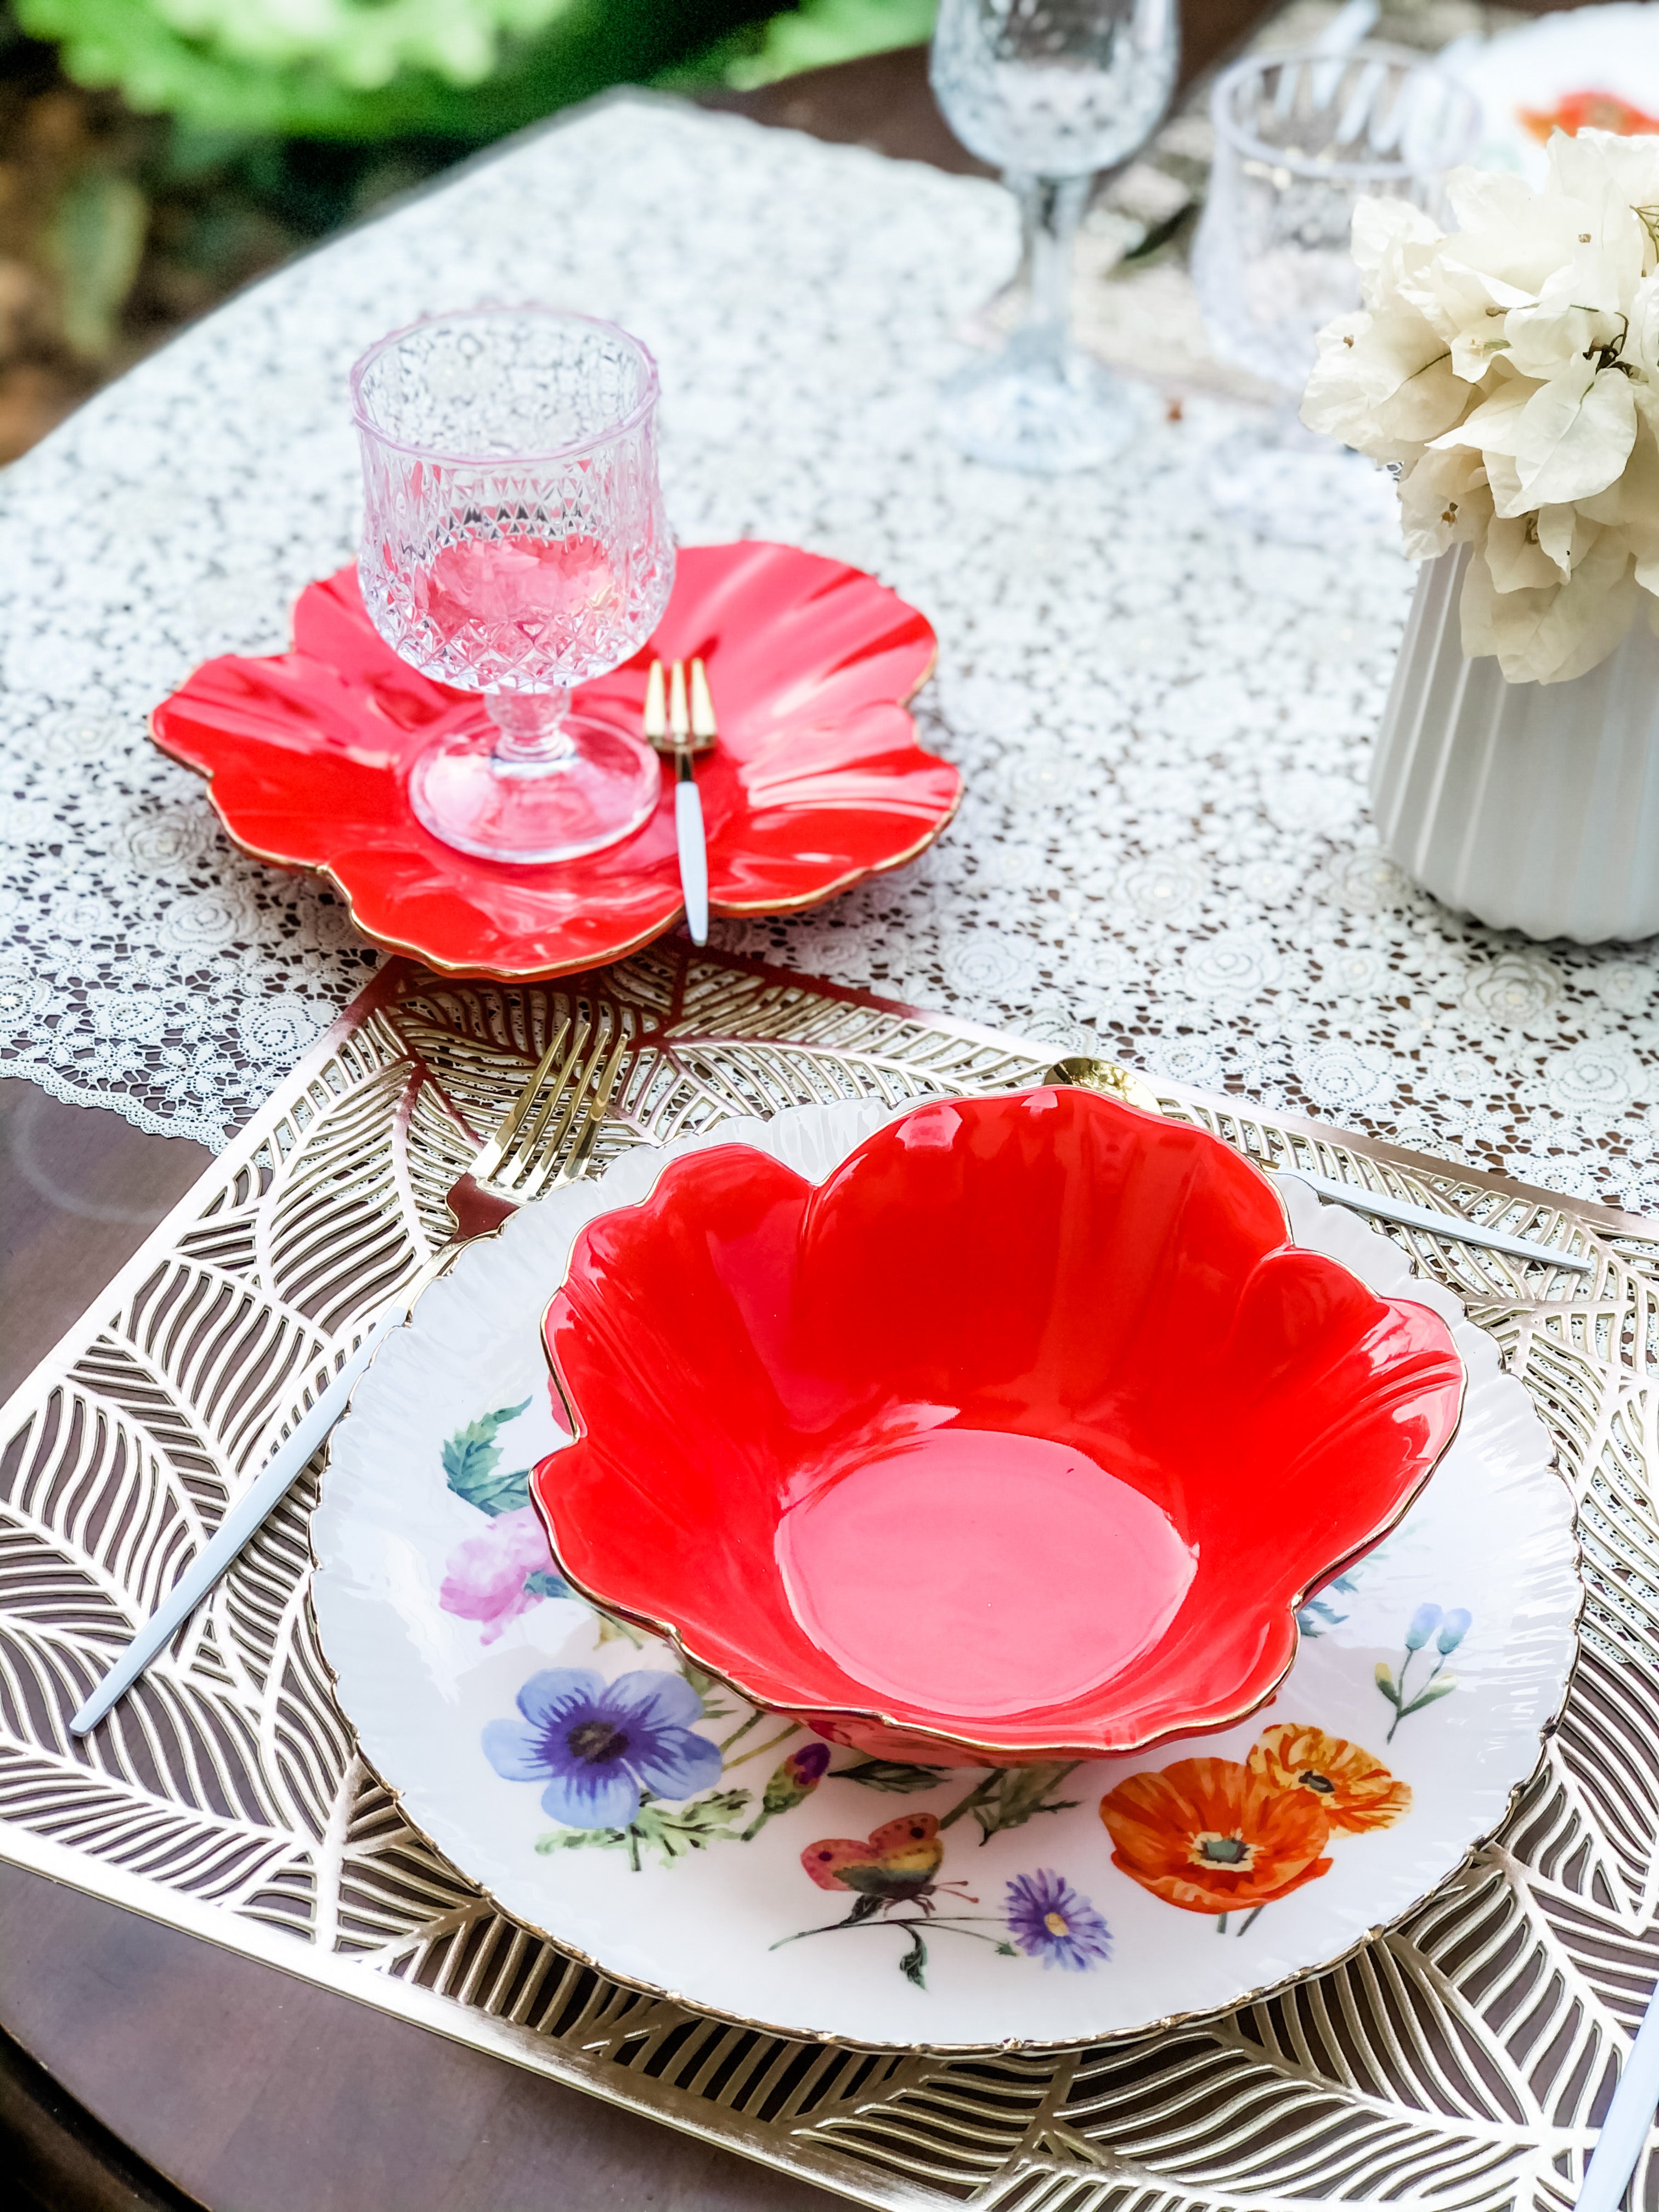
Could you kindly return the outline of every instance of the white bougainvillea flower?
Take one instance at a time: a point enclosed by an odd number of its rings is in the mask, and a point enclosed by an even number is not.
[[[1434,253],[1421,273],[1401,284],[1401,295],[1439,334],[1450,348],[1450,366],[1456,377],[1470,383],[1480,380],[1497,354],[1509,351],[1510,343],[1504,326],[1508,311],[1530,306],[1533,295],[1491,273],[1459,262],[1449,252]]]
[[[1536,301],[1513,307],[1504,318],[1501,326],[1509,366],[1526,376],[1544,380],[1571,373],[1577,362],[1591,359],[1620,339],[1623,316],[1617,292],[1601,280],[1606,273],[1600,264],[1582,273],[1577,263],[1556,272],[1547,281]]]
[[[1630,330],[1623,349],[1626,357],[1638,366],[1650,387],[1659,374],[1659,275],[1648,275],[1635,289],[1630,308]]]
[[[1488,530],[1486,544],[1486,559],[1494,592],[1504,595],[1518,590],[1550,588],[1565,580],[1547,552],[1539,544],[1532,516],[1494,520]]]
[[[1430,450],[1402,478],[1399,488],[1406,552],[1415,559],[1432,558],[1456,544],[1481,540],[1492,518],[1492,499],[1481,456],[1477,450]]]
[[[1622,477],[1606,492],[1578,504],[1574,512],[1618,532],[1630,550],[1636,582],[1642,591],[1659,598],[1659,447],[1651,422],[1639,434]],[[1638,412],[1643,411],[1641,387],[1638,387]]]
[[[1382,461],[1407,463],[1416,459],[1428,442],[1461,420],[1471,388],[1452,371],[1445,340],[1413,310],[1401,306],[1342,319],[1320,334],[1320,358],[1304,397],[1303,420],[1312,428],[1338,437]]]
[[[1517,416],[1515,455],[1517,474],[1530,507],[1588,498],[1607,489],[1621,474],[1635,440],[1636,410],[1627,375],[1618,365],[1597,368],[1598,354],[1588,351],[1539,387]]]
[[[1641,595],[1630,572],[1628,551],[1617,532],[1607,532],[1587,554],[1568,583],[1498,592],[1486,560],[1472,561],[1465,580],[1462,609],[1463,649],[1472,656],[1496,653],[1510,681],[1562,682],[1585,672],[1609,653],[1631,625]]]
[[[1351,248],[1360,275],[1365,305],[1374,307],[1394,295],[1433,255],[1443,235],[1431,216],[1407,200],[1376,198],[1361,200],[1353,211]]]
[[[1575,505],[1567,503],[1541,507],[1533,521],[1535,542],[1554,568],[1560,580],[1568,580],[1573,568],[1603,527]]]
[[[1550,141],[1548,181],[1536,192],[1520,178],[1465,170],[1450,179],[1447,198],[1456,228],[1446,234],[1419,210],[1400,201],[1363,201],[1354,215],[1353,250],[1362,283],[1363,311],[1328,325],[1304,400],[1304,422],[1395,468],[1407,551],[1421,559],[1469,544],[1462,610],[1464,651],[1497,655],[1509,680],[1566,681],[1610,653],[1644,604],[1659,629],[1659,137],[1626,139],[1588,131]]]

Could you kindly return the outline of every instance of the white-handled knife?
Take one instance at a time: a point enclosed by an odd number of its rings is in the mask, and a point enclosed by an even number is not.
[[[402,1322],[416,1297],[472,1237],[488,1233],[526,1201],[586,1172],[627,1052],[628,1035],[566,1021],[556,1026],[544,1052],[497,1127],[446,1195],[457,1235],[428,1257],[415,1275],[368,1318],[359,1336],[308,1409],[234,1503],[213,1534],[68,1723],[73,1735],[84,1735],[99,1723],[171,1641],[300,1475],[345,1410],[353,1389],[386,1334]]]
[[[1649,2137],[1659,2101],[1659,1990],[1656,1990],[1641,2022],[1633,2046],[1624,2058],[1618,2083],[1576,2201],[1575,2212],[1616,2212]]]
[[[1529,1239],[1495,1231],[1458,1216],[1428,1208],[1356,1184],[1328,1178],[1287,1164],[1277,1172],[1300,1180],[1321,1197],[1382,1219],[1542,1265],[1586,1274],[1595,1273],[1594,1260]]]
[[[1542,1265],[1594,1275],[1596,1261],[1539,1241],[1494,1230],[1456,1214],[1429,1208],[1356,1183],[1323,1176],[1292,1164],[1260,1163],[1283,1176],[1297,1177],[1321,1197],[1370,1216]],[[1158,1094],[1142,1077],[1121,1064],[1095,1056],[1072,1055],[1052,1065],[1043,1079],[1095,1090],[1147,1110],[1158,1111]]]
[[[407,1300],[393,1302],[372,1317],[358,1342],[310,1408],[239,1498],[231,1505],[211,1538],[68,1723],[72,1735],[84,1735],[95,1728],[159,1655],[229,1567],[300,1474],[343,1414],[352,1391],[386,1334],[407,1312]]]

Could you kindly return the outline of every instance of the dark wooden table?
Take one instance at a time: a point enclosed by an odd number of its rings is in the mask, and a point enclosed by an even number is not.
[[[0,2200],[74,2212],[126,2212],[198,2204],[228,2212],[516,2212],[547,2204],[562,2212],[827,2212],[842,2200],[23,1870],[0,1864]],[[145,1136],[115,1114],[62,1106],[21,1080],[0,1081],[0,1397],[11,1393],[209,1163],[194,1143]],[[772,123],[965,172],[983,171],[953,140],[931,99],[921,50],[906,50],[710,102]],[[1182,0],[1185,82],[1242,39],[1274,0]]]

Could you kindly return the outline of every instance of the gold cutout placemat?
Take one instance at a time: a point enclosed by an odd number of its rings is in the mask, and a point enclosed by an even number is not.
[[[12,1400],[0,1425],[0,1853],[17,1863],[880,2208],[974,2203],[1018,2212],[1423,2203],[1463,2211],[1571,2203],[1618,2066],[1659,1967],[1659,1528],[1650,1493],[1659,1333],[1659,1224],[1156,1082],[1161,1110],[1199,1122],[1254,1158],[1354,1180],[1592,1255],[1594,1277],[1516,1262],[1431,1235],[1395,1231],[1419,1267],[1457,1291],[1532,1391],[1577,1498],[1587,1596],[1573,1689],[1538,1774],[1500,1834],[1426,1905],[1346,1963],[1270,2001],[1169,2034],[1063,2054],[940,2059],[794,2041],[726,2026],[612,1984],[499,1915],[411,1830],[356,1753],[319,1654],[307,1596],[313,1467],[145,1681],[88,1741],[72,1739],[66,1719],[262,1461],[354,1324],[448,1236],[443,1197],[565,1013],[630,1039],[596,1157],[813,1100],[1007,1088],[1042,1072],[1050,1049],[669,940],[602,975],[517,988],[453,981],[392,961]]]

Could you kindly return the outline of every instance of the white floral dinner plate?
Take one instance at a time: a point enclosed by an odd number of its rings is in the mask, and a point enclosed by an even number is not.
[[[1439,65],[1461,77],[1483,104],[1483,130],[1474,159],[1480,167],[1519,173],[1538,185],[1547,174],[1546,147],[1553,129],[1602,128],[1624,136],[1659,128],[1659,17],[1641,0],[1615,0],[1615,4],[1565,9],[1484,39],[1474,33],[1452,42],[1437,58]]]
[[[985,1772],[903,1766],[830,1748],[596,1615],[560,1583],[526,1492],[528,1469],[558,1443],[538,1321],[584,1223],[645,1196],[666,1154],[641,1148],[593,1183],[557,1192],[465,1252],[377,1356],[337,1434],[314,1525],[314,1602],[325,1650],[364,1753],[417,1826],[507,1911],[621,1980],[789,2035],[926,2048],[1079,2043],[1227,2007],[1333,1961],[1425,1896],[1502,1820],[1564,1696],[1579,1595],[1569,1495],[1524,1389],[1447,1292],[1413,1278],[1397,1247],[1296,1184],[1284,1186],[1297,1240],[1343,1261],[1379,1291],[1419,1297],[1452,1322],[1470,1380],[1460,1433],[1402,1527],[1304,1610],[1299,1656],[1272,1704],[1235,1729],[1103,1763]],[[702,1142],[750,1142],[818,1180],[889,1113],[850,1103],[728,1125]]]

